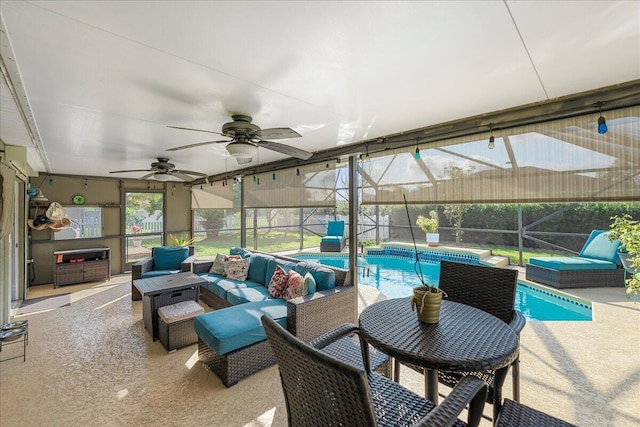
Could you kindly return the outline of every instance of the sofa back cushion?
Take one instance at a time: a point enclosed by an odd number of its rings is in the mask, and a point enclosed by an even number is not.
[[[259,253],[252,253],[250,257],[250,262],[248,279],[255,282],[260,283],[267,286],[271,277],[272,276],[266,277],[267,271],[267,266],[268,262],[275,259],[273,256]]]
[[[269,260],[266,270],[265,275],[265,283],[268,284],[276,270],[276,267],[279,266],[283,269],[285,273],[288,273],[290,270],[295,268],[296,263],[279,259],[274,257],[272,260]]]
[[[611,241],[609,239],[609,232],[602,230],[593,230],[579,255],[581,257],[594,259],[612,262],[618,265],[622,265],[618,253],[621,242],[617,240]]]
[[[154,270],[181,270],[181,263],[189,256],[189,248],[185,247],[167,247],[162,246],[154,248],[154,262],[153,260]]]
[[[240,247],[232,247],[230,250],[230,255],[238,255],[242,258],[249,258],[252,254],[252,252],[247,249]]]
[[[317,263],[302,261],[296,265],[295,270],[304,277],[305,274],[309,272],[314,277],[316,284],[316,290],[319,291],[335,288],[335,272],[331,269],[323,266]]]

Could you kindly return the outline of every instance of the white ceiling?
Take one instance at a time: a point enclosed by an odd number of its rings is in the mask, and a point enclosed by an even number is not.
[[[302,138],[278,141],[312,152],[449,121],[640,79],[640,1],[443,1],[381,2],[224,1],[208,2],[162,1],[1,1],[2,26],[2,58],[36,139],[36,146],[22,127],[23,118],[8,106],[12,94],[3,84],[0,138],[8,145],[28,146],[31,166],[41,172],[107,177],[112,170],[147,168],[158,157],[168,157],[179,168],[214,174],[240,168],[221,143],[170,153],[166,148],[221,138],[216,135],[168,128],[169,125],[219,131],[233,113],[249,114],[261,128],[292,127]],[[286,158],[286,156],[260,148],[259,163]],[[138,178],[144,172],[116,176]]]

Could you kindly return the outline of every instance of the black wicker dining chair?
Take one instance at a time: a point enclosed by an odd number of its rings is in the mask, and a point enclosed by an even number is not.
[[[567,422],[555,417],[517,402],[507,399],[505,399],[494,427],[576,427],[575,425]]]
[[[298,339],[265,314],[262,323],[278,365],[286,406],[289,426],[343,425],[352,427],[393,426],[461,426],[468,425],[456,418],[469,405],[467,423],[471,426],[478,426],[486,398],[486,383],[476,377],[468,377],[461,380],[443,402],[438,406],[382,375],[371,371],[369,361],[369,347],[358,334],[364,370],[338,359]],[[332,334],[326,334],[316,345],[327,345],[346,336],[359,333],[359,329],[353,324],[345,324],[335,329]]]
[[[514,269],[495,268],[484,266],[445,261],[441,261],[439,286],[447,295],[447,300],[458,302],[478,308],[495,316],[511,326],[518,336],[525,325],[526,321],[523,315],[518,311],[514,309],[518,275],[518,271]],[[502,388],[507,374],[506,370],[498,376],[494,370],[483,372],[457,372],[439,371],[439,382],[448,386],[453,387],[463,376],[472,375],[482,379],[488,384],[487,403],[494,404],[494,419],[500,406],[494,402],[502,402]],[[513,387],[513,400],[519,401],[519,357],[511,364]]]

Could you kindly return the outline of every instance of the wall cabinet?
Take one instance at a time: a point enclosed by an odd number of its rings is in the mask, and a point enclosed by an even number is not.
[[[105,247],[101,248],[94,248],[56,251],[53,253],[54,269],[54,289],[59,286],[92,281],[110,280],[111,276],[110,255],[110,248]]]

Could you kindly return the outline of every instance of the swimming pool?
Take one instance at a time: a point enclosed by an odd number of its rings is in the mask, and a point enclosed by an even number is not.
[[[420,281],[414,270],[415,259],[399,255],[393,256],[370,255],[358,257],[358,284],[374,287],[389,298],[398,298],[411,296],[413,287],[421,286]],[[515,306],[528,320],[549,321],[592,321],[591,305],[544,288],[532,286],[519,282],[517,288]],[[348,268],[348,257],[343,255],[305,254],[296,254],[295,258],[312,261],[327,265],[343,268]],[[439,280],[439,261],[421,261],[422,272],[426,282],[430,284],[437,284]],[[465,262],[474,263],[471,259]],[[420,259],[426,259],[421,255]]]

